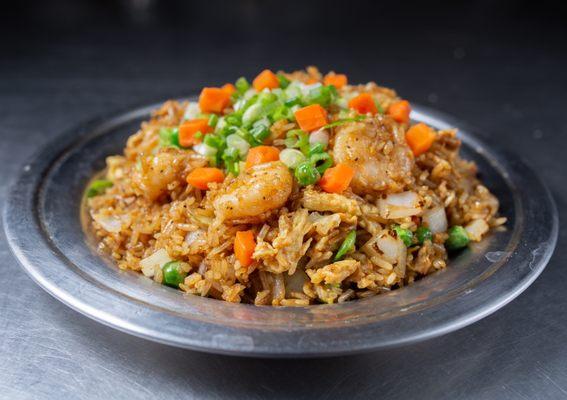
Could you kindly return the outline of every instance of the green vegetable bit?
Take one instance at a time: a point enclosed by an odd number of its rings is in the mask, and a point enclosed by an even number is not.
[[[333,160],[331,156],[326,152],[319,152],[311,155],[308,159],[311,163],[317,170],[322,176],[326,170],[333,165]]]
[[[304,101],[307,105],[314,104],[318,104],[324,107],[327,107],[335,101],[336,97],[336,89],[332,86],[319,86],[310,90],[305,97]]]
[[[188,273],[182,269],[182,263],[178,261],[171,261],[163,265],[162,269],[163,275],[163,282],[165,285],[177,288],[179,287],[179,284],[183,283],[184,280]]]
[[[470,240],[468,236],[467,231],[461,226],[456,225],[456,226],[451,227],[448,231],[449,236],[445,242],[445,247],[449,250],[457,250],[463,248],[467,246]]]
[[[235,83],[235,88],[236,86],[237,91],[240,95],[244,94],[250,87],[250,85],[248,81],[244,77],[240,77]]]
[[[179,141],[179,135],[178,128],[162,128],[159,132],[159,147],[168,147],[181,148]]]
[[[283,89],[287,88],[291,82],[291,81],[282,74],[278,72],[277,76],[279,83],[280,87]]]
[[[356,231],[352,229],[347,235],[343,242],[339,248],[334,258],[334,261],[338,261],[344,258],[345,255],[353,251],[355,247],[356,235]]]
[[[298,165],[296,169],[294,174],[300,185],[305,186],[315,184],[319,180],[321,176],[316,167],[308,160]]]
[[[286,138],[284,142],[287,148],[297,148],[301,150],[304,155],[308,156],[310,150],[309,135],[305,131],[298,129],[294,129],[296,130],[291,130],[287,132]]]
[[[106,190],[107,189],[113,186],[113,184],[110,180],[102,179],[100,180],[96,180],[91,183],[88,188],[86,194],[87,197],[90,198],[103,194]]]
[[[417,243],[421,245],[427,240],[431,241],[433,237],[433,235],[430,229],[424,226],[421,226],[416,229],[415,234],[415,238],[417,239]]]
[[[217,114],[211,114],[209,117],[208,121],[208,125],[212,127],[213,128],[215,128],[219,120],[219,118]]]
[[[392,225],[392,229],[396,234],[398,238],[400,238],[405,245],[406,247],[410,247],[412,245],[413,241],[413,233],[408,229],[402,228],[402,227],[398,225],[394,225],[393,227]]]
[[[323,127],[322,129],[326,129],[335,127],[343,125],[350,122],[357,122],[365,120],[367,117],[364,115],[358,115],[358,116],[351,118],[343,118],[328,124]]]

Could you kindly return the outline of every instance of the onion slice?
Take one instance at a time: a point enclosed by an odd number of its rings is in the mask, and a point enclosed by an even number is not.
[[[431,231],[433,233],[439,233],[446,232],[448,227],[447,219],[444,207],[439,206],[429,210],[424,213],[423,217],[423,221]]]
[[[388,219],[395,219],[408,217],[420,214],[422,210],[420,206],[420,198],[417,193],[410,191],[400,193],[390,194],[385,198],[378,201],[378,205],[381,217]]]
[[[161,268],[165,264],[173,260],[169,256],[169,255],[165,249],[159,249],[151,255],[145,258],[140,261],[140,265],[142,269],[142,273],[147,277],[153,277],[155,273],[155,267]]]

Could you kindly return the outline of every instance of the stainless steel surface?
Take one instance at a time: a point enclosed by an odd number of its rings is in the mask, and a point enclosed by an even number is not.
[[[492,233],[487,239],[454,257],[447,269],[406,288],[364,300],[332,305],[298,308],[291,307],[271,308],[229,303],[193,296],[157,284],[139,274],[121,271],[94,251],[88,244],[80,223],[80,204],[86,183],[104,164],[105,156],[119,153],[126,140],[158,105],[149,106],[81,125],[56,138],[25,164],[8,197],[4,215],[4,223],[9,244],[29,275],[48,292],[76,310],[102,323],[132,334],[166,344],[212,352],[245,355],[299,357],[344,354],[394,346],[423,340],[456,330],[490,314],[509,302],[527,288],[544,268],[555,246],[558,224],[557,212],[548,191],[533,172],[514,156],[496,151],[478,141],[462,123],[414,104],[412,118],[440,129],[458,127],[463,143],[463,157],[476,160],[485,183],[500,199],[503,215],[508,218],[507,230]]]

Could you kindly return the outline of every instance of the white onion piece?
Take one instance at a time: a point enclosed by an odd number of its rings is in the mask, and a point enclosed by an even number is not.
[[[140,261],[140,265],[142,268],[142,273],[147,277],[153,277],[155,273],[155,267],[161,267],[172,260],[169,255],[165,249],[159,249],[151,255],[145,258]]]
[[[381,217],[388,219],[392,219],[403,218],[420,214],[421,210],[419,203],[420,199],[417,193],[409,191],[400,193],[390,194],[384,199],[380,199],[378,202]]]
[[[190,120],[198,118],[198,117],[201,112],[199,105],[195,102],[190,102],[187,106],[185,110],[184,117],[185,119]]]
[[[329,142],[329,136],[328,132],[324,129],[320,129],[310,134],[309,139],[309,143],[313,144],[318,143],[322,144],[325,148],[326,148]]]
[[[423,221],[431,231],[433,233],[441,233],[447,231],[448,224],[446,215],[444,207],[436,207],[431,209],[424,213],[423,217]]]
[[[193,150],[199,154],[206,157],[216,154],[217,151],[218,150],[204,143],[200,143],[198,144],[193,146]]]
[[[399,241],[395,238],[389,235],[385,234],[377,238],[376,243],[379,249],[383,254],[384,259],[392,264],[397,263],[400,257],[400,248]]]
[[[233,135],[229,135],[226,139],[227,147],[231,148],[235,148],[238,150],[241,157],[245,157],[247,154],[250,148],[250,144],[244,139],[240,136],[236,134],[231,134]]]
[[[115,233],[119,233],[122,228],[122,221],[120,217],[97,214],[93,214],[93,218],[102,228],[108,232]]]
[[[472,241],[480,241],[485,233],[489,231],[489,226],[484,219],[477,219],[472,221],[465,226],[465,230],[466,230],[469,237]]]
[[[308,281],[308,277],[302,269],[298,268],[293,275],[284,274],[285,288],[287,296],[291,296],[291,292],[296,292],[303,293],[303,287],[304,283]]]
[[[280,152],[279,158],[288,168],[295,169],[301,162],[305,161],[305,157],[302,152],[296,149],[285,149]]]

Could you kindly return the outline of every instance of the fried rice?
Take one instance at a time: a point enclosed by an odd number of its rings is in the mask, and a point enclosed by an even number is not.
[[[331,73],[324,76],[313,66],[305,71],[274,74],[265,70],[251,85],[242,79],[213,93],[229,96],[216,113],[202,92],[200,102],[167,101],[128,139],[123,155],[108,156],[102,179],[94,180],[87,191],[86,209],[101,252],[109,254],[121,269],[138,271],[158,283],[168,284],[186,293],[228,301],[277,306],[302,306],[324,303],[340,303],[398,289],[448,266],[448,253],[465,247],[469,241],[480,241],[493,228],[506,223],[498,214],[499,201],[477,178],[476,164],[459,158],[460,141],[455,130],[441,130],[420,126],[425,135],[416,142],[409,132],[415,125],[399,110],[410,107],[394,91],[372,83],[349,86],[344,75]],[[301,120],[301,110],[314,105],[325,120],[313,128],[311,123],[318,119]],[[250,160],[254,147],[270,146],[278,157]],[[253,135],[264,120],[268,135],[259,139]],[[256,120],[246,121],[245,114],[252,106],[259,110]],[[191,133],[194,122],[205,120],[208,127]],[[212,168],[219,179],[203,180]],[[361,102],[369,95],[374,104]]]

